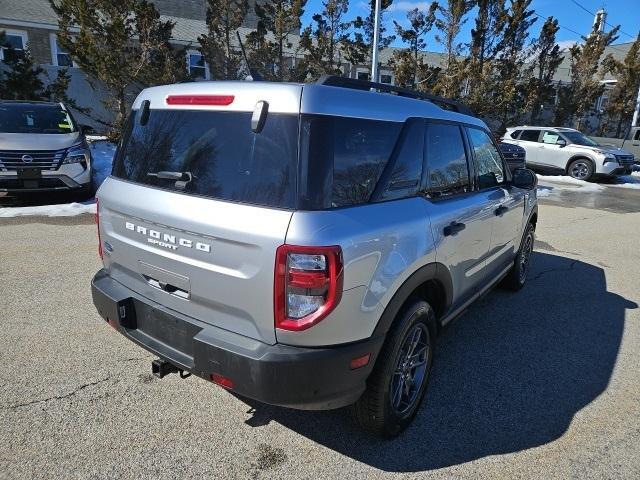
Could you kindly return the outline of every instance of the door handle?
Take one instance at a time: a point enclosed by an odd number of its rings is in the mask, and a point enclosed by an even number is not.
[[[467,227],[464,223],[455,222],[455,221],[449,225],[444,227],[443,232],[445,237],[446,236],[450,236],[454,235],[463,230]]]
[[[508,207],[504,206],[505,205],[500,205],[494,212],[496,216],[500,216],[506,212],[507,210],[508,212]]]

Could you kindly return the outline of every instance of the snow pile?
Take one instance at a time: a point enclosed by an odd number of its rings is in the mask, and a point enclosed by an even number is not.
[[[606,187],[598,184],[576,179],[568,176],[541,175],[537,174],[540,186],[538,188],[538,196],[540,197],[549,196],[554,193],[558,193],[562,191],[577,192],[588,193],[603,191]],[[541,190],[547,194],[540,195]]]
[[[640,189],[640,171],[635,171],[630,175],[620,176],[615,179],[615,183],[610,186],[621,188]]]
[[[96,205],[94,201],[90,202],[76,203],[48,205],[21,207],[14,207],[0,208],[0,218],[7,218],[23,216],[45,216],[50,217],[73,216],[84,214],[96,214]]]
[[[93,171],[94,187],[97,189],[111,172],[113,160],[116,148],[116,145],[110,142],[106,141],[106,137],[88,136],[90,147],[92,153],[93,163],[92,162]]]

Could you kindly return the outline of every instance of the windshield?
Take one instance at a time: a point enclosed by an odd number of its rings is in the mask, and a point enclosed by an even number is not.
[[[570,143],[580,145],[594,147],[600,145],[588,137],[580,132],[574,131],[562,131],[562,135],[568,139]]]
[[[59,105],[42,104],[0,103],[0,132],[5,133],[23,133],[46,134],[65,134],[72,133],[77,131],[76,127],[70,114]]]
[[[294,208],[296,199],[298,142],[298,115],[269,113],[262,131],[254,134],[251,129],[251,112],[192,111],[184,110],[151,110],[145,125],[140,124],[138,111],[133,111],[113,168],[113,175],[119,178],[159,188],[225,200],[284,208]]]

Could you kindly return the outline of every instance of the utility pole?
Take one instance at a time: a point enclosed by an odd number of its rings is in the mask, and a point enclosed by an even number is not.
[[[374,22],[374,31],[373,46],[372,59],[371,82],[378,82],[378,56],[379,50],[378,46],[379,44],[380,18],[381,0],[376,0],[374,13],[375,17]]]
[[[633,118],[631,126],[633,127],[638,126],[638,121],[640,114],[640,88],[639,86],[636,102]]]

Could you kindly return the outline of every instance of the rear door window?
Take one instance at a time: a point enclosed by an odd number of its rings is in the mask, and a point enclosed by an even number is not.
[[[294,208],[296,203],[298,130],[298,115],[269,113],[263,130],[259,134],[251,131],[251,112],[192,111],[191,110],[150,110],[148,122],[142,126],[138,120],[138,111],[133,112],[114,164],[113,173],[115,177],[153,187],[218,199],[283,208]]]
[[[538,139],[540,134],[540,130],[523,130],[520,136],[519,140],[529,141],[534,142],[538,142]]]
[[[427,192],[432,199],[471,191],[471,186],[468,164],[461,130],[458,125],[431,123],[427,125],[425,146],[427,174]]]

